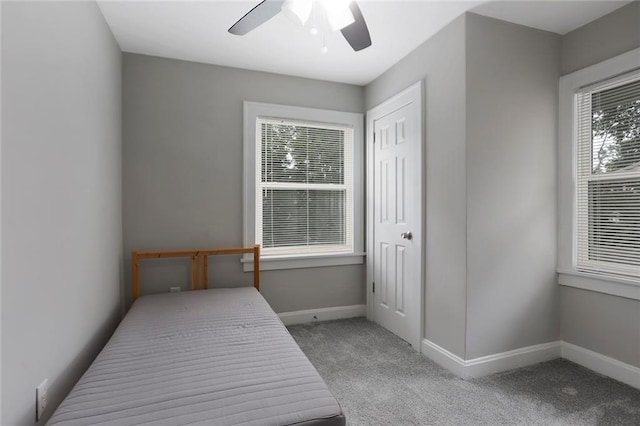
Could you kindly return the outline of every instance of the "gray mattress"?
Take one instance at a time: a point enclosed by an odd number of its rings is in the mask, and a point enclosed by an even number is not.
[[[263,297],[252,288],[218,289],[144,296],[136,301],[98,357],[50,419],[47,425],[187,425],[345,425],[345,420],[340,407],[321,378]]]

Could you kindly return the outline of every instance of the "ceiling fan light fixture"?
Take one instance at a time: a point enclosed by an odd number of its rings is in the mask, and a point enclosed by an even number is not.
[[[233,25],[229,28],[228,32],[235,35],[244,35],[273,18],[281,12],[304,27],[312,14],[313,20],[307,29],[314,35],[318,35],[321,31],[317,24],[317,16],[320,12],[326,20],[322,19],[322,34],[326,33],[324,28],[341,31],[343,37],[355,52],[365,49],[372,45],[371,38],[367,24],[356,0],[263,0],[248,12]]]
[[[347,8],[337,13],[327,13],[327,18],[330,27],[332,31],[337,31],[342,29],[350,25],[355,22],[355,18],[349,8]]]
[[[320,0],[325,10],[328,23],[332,31],[340,30],[350,25],[355,22],[355,18],[350,9],[351,0]]]
[[[282,4],[281,9],[284,14],[291,20],[299,25],[304,26],[311,14],[312,10],[313,4],[312,0],[285,0]]]
[[[353,0],[319,0],[325,10],[329,13],[335,13],[341,11],[345,9],[349,9],[349,7]]]

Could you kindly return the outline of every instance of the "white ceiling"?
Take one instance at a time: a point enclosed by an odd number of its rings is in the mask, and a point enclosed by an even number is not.
[[[622,6],[631,1],[572,1],[558,0],[536,1],[437,1],[425,0],[403,1],[358,0],[358,3],[370,30],[373,46],[359,52],[354,52],[339,32],[326,34],[327,53],[321,53],[322,39],[318,36],[312,36],[306,28],[296,26],[281,13],[245,36],[234,36],[226,30],[261,0],[162,1],[98,0],[99,6],[122,51],[284,74],[361,85],[367,84],[464,12],[468,11],[549,31],[564,34]]]

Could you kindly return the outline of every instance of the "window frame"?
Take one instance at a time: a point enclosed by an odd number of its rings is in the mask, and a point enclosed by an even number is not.
[[[624,75],[640,71],[640,49],[635,49],[626,53],[559,78],[559,109],[558,206],[559,210],[558,221],[558,280],[560,285],[580,288],[640,300],[640,278],[607,272],[589,271],[577,267],[577,229],[578,223],[577,198],[578,154],[577,93],[595,85],[602,84]]]
[[[640,266],[618,263],[608,260],[590,259],[589,254],[592,248],[601,249],[604,243],[592,245],[588,242],[591,235],[589,229],[590,217],[589,213],[591,204],[590,192],[589,188],[592,183],[604,185],[614,185],[624,181],[640,179],[640,171],[619,171],[611,173],[593,174],[593,152],[592,126],[580,126],[579,122],[586,118],[580,114],[588,114],[590,124],[594,111],[591,99],[592,93],[604,92],[632,82],[636,84],[640,83],[640,69],[595,84],[578,90],[576,94],[577,102],[575,122],[576,130],[576,201],[576,257],[575,262],[577,270],[589,273],[609,274],[623,278],[640,279]],[[587,132],[590,136],[584,140],[579,136],[583,132]],[[587,103],[584,112],[581,113],[581,103]],[[580,233],[584,237],[580,245]],[[588,154],[589,161],[585,161]],[[601,234],[596,235],[602,238]],[[580,100],[581,97],[586,99]]]
[[[244,101],[244,119],[243,139],[244,150],[243,158],[243,238],[245,246],[255,244],[256,199],[255,195],[256,187],[257,131],[256,123],[258,118],[265,118],[324,123],[353,128],[353,251],[328,252],[304,254],[261,254],[261,269],[267,270],[362,264],[364,256],[364,209],[363,167],[364,157],[363,128],[364,114],[329,110]],[[253,271],[253,260],[248,256],[242,259],[244,271]]]

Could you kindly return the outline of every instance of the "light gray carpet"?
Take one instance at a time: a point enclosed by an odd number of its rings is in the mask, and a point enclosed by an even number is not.
[[[406,343],[384,329],[362,318],[289,326],[290,332],[315,366],[343,407],[349,425],[597,425],[640,425],[640,391],[592,372],[568,361],[560,359],[520,369],[468,381],[461,380],[410,348]]]

